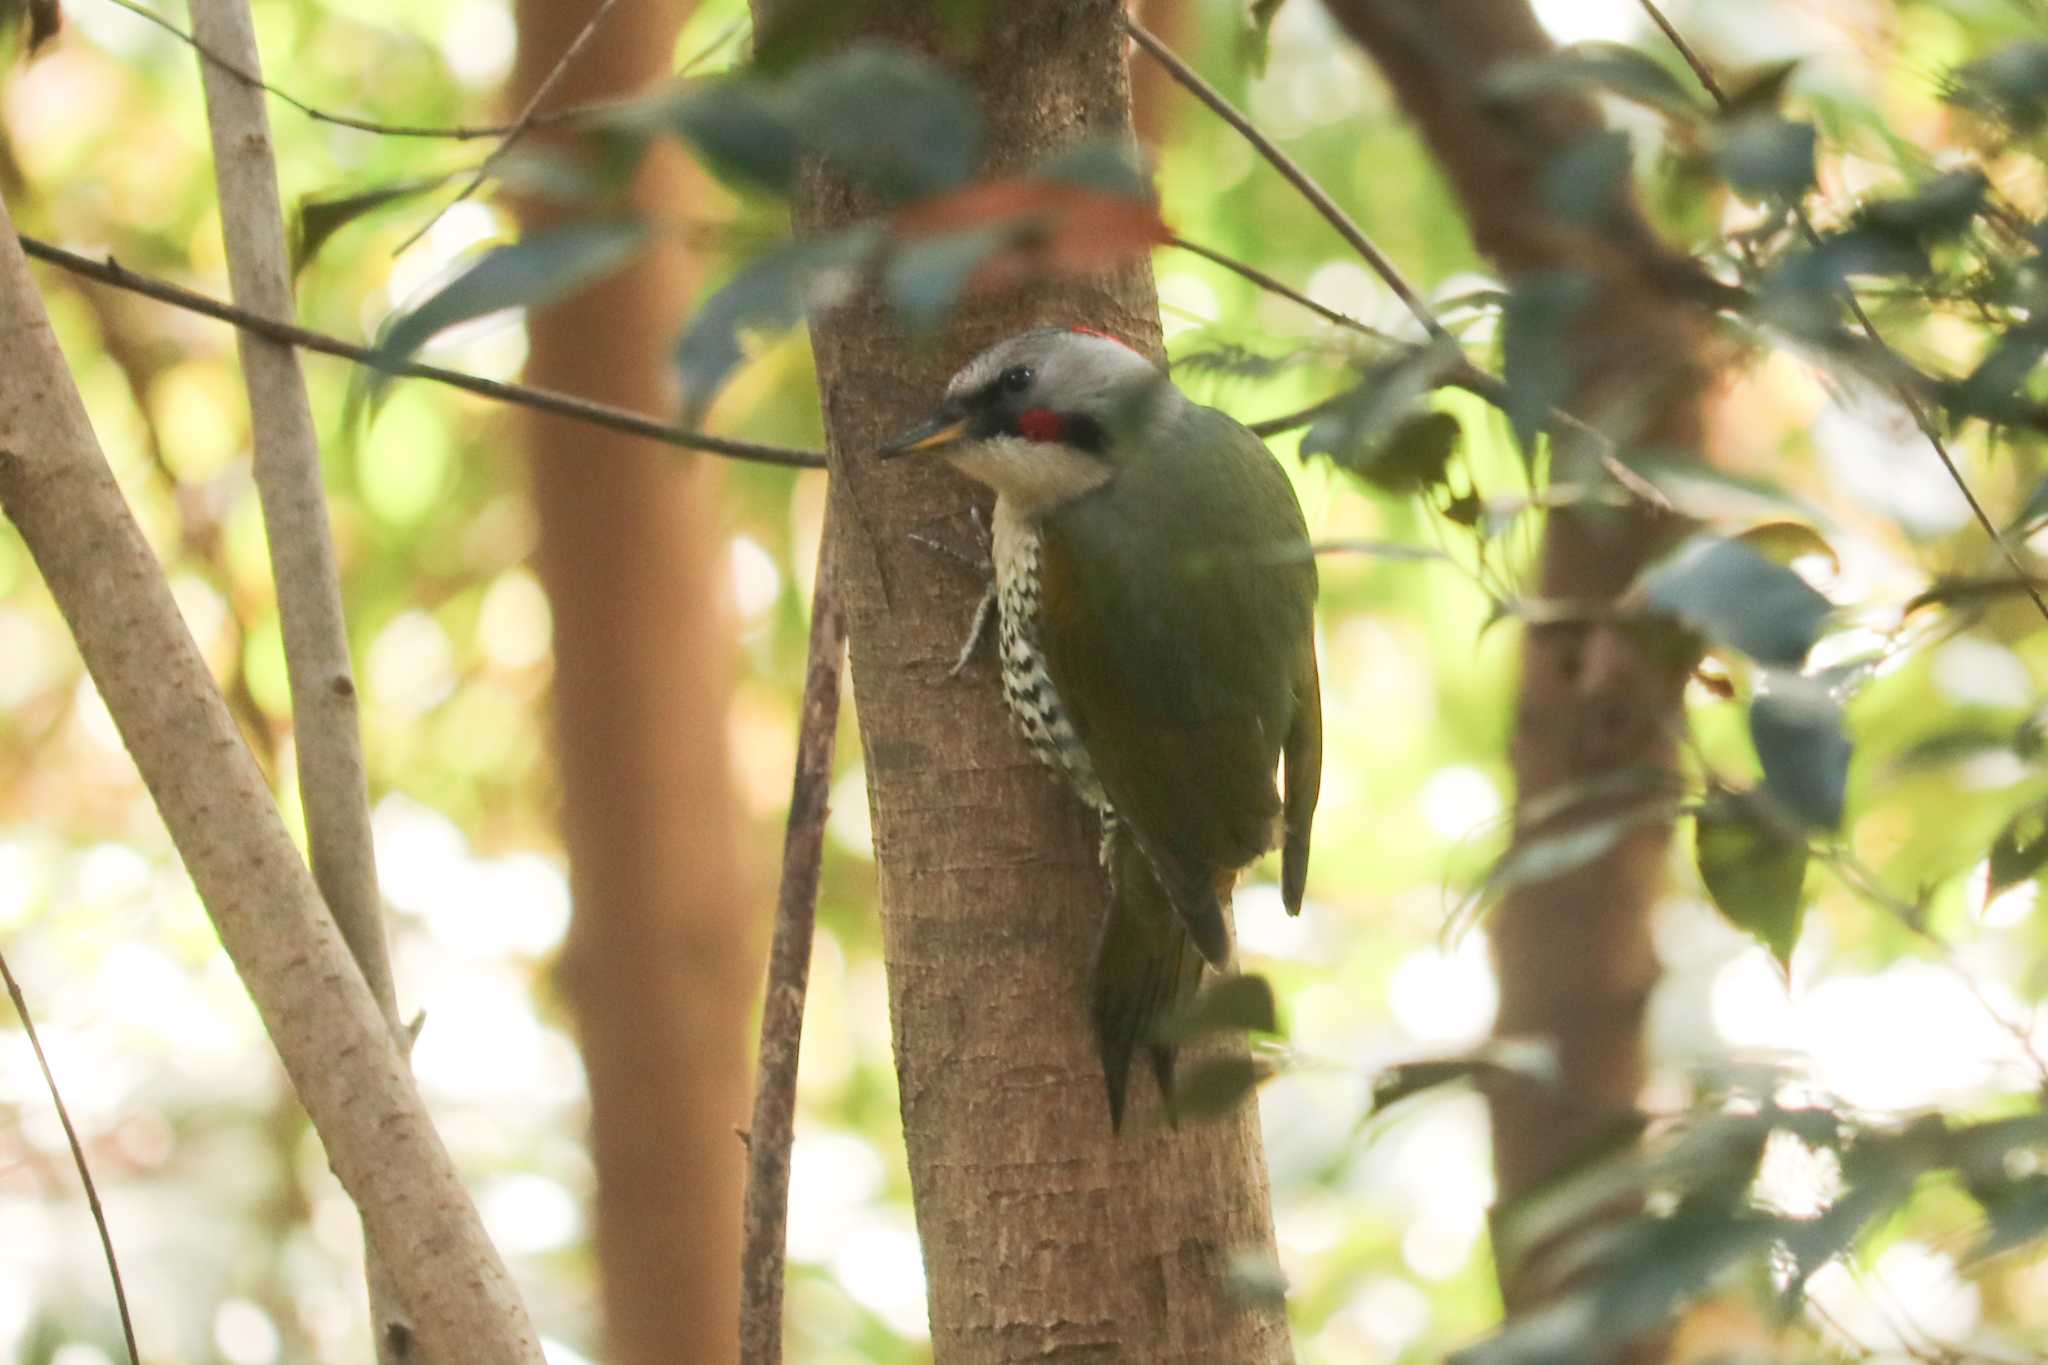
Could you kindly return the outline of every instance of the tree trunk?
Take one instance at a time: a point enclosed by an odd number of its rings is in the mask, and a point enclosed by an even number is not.
[[[734,1134],[748,1115],[747,1049],[760,966],[762,901],[741,868],[726,737],[733,649],[716,463],[549,416],[532,421],[534,495],[541,523],[538,567],[554,610],[556,735],[575,910],[560,975],[581,1041],[591,1097],[597,1192],[595,1237],[602,1278],[607,1360],[619,1365],[730,1360],[736,1348],[742,1150]],[[534,317],[528,380],[648,412],[673,404],[665,360],[696,273],[679,245],[660,243],[632,268]],[[549,106],[633,92],[668,74],[684,3],[619,4],[554,87]],[[513,99],[522,104],[597,9],[597,0],[519,0],[520,52]],[[635,189],[639,204],[671,220],[695,199],[695,182],[678,157],[655,155]]]
[[[1565,221],[1547,209],[1539,181],[1556,154],[1601,127],[1597,113],[1581,99],[1551,97],[1492,113],[1477,94],[1490,67],[1551,48],[1525,0],[1327,0],[1332,13],[1372,54],[1452,184],[1479,245],[1512,282],[1568,271],[1593,284],[1592,300],[1564,341],[1574,380],[1566,406],[1632,450],[1699,451],[1707,390],[1706,318],[1672,289],[1687,265],[1659,242],[1630,199],[1591,225]],[[1516,1248],[1501,1234],[1515,1201],[1632,1125],[1643,1076],[1643,1012],[1657,973],[1646,921],[1663,880],[1671,823],[1662,817],[1639,826],[1606,855],[1567,875],[1515,889],[1492,922],[1501,989],[1498,1036],[1543,1038],[1556,1047],[1563,1081],[1555,1090],[1504,1083],[1491,1091],[1499,1201],[1495,1230],[1506,1302],[1518,1312],[1558,1288],[1538,1248]],[[1647,653],[1612,625],[1559,624],[1529,630],[1512,756],[1521,808],[1631,768],[1673,774],[1686,665]],[[1614,599],[1679,527],[1672,515],[1640,503],[1624,511],[1550,513],[1539,591],[1546,599],[1582,603]],[[1517,821],[1516,840],[1545,837],[1618,812],[1622,803],[1582,802],[1541,824]]]
[[[1233,1257],[1271,1257],[1272,1229],[1257,1117],[1250,1105],[1221,1122],[1165,1127],[1148,1081],[1138,1081],[1122,1138],[1111,1132],[1086,1006],[1089,963],[1106,900],[1091,819],[1014,735],[988,663],[948,678],[981,585],[908,538],[912,532],[965,541],[970,485],[936,463],[875,463],[875,445],[932,405],[953,369],[986,344],[1037,323],[1090,324],[1158,354],[1160,333],[1149,270],[1139,268],[971,306],[936,343],[911,338],[871,293],[812,323],[832,456],[840,572],[876,850],[896,1055],[915,1207],[925,1254],[934,1355],[939,1362],[1090,1360],[1253,1363],[1291,1358],[1284,1316],[1277,1305],[1239,1301],[1225,1287]],[[1129,77],[1116,0],[1045,0],[1031,5],[989,6],[977,54],[954,60],[983,103],[989,174],[1012,172],[1082,138],[1129,128]],[[827,231],[872,207],[827,176],[810,177],[798,196],[799,231]],[[900,0],[873,6],[870,31],[937,53],[929,4]]]

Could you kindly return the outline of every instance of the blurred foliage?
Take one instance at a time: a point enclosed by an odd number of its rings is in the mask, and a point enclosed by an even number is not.
[[[1238,1292],[1286,1295],[1304,1361],[1578,1360],[1590,1342],[1695,1301],[1679,1339],[1694,1358],[2031,1356],[2048,1345],[2041,1039],[2048,936],[2036,879],[2048,862],[2048,629],[1887,387],[1900,370],[1845,311],[1847,283],[1906,362],[1965,476],[2031,575],[2048,521],[2044,60],[2037,0],[1674,1],[1666,11],[1721,75],[1731,106],[1719,111],[1631,0],[1539,3],[1566,48],[1490,84],[1502,108],[1543,89],[1595,91],[1614,124],[1546,170],[1549,210],[1597,220],[1632,173],[1658,224],[1719,287],[1731,363],[1715,407],[1714,464],[1561,436],[1548,410],[1571,381],[1557,337],[1585,307],[1584,281],[1487,279],[1440,180],[1365,67],[1311,2],[1198,5],[1174,40],[1362,221],[1503,388],[1501,408],[1441,385],[1449,360],[1234,133],[1177,100],[1154,159],[1157,210],[1098,148],[1003,183],[971,179],[978,136],[965,94],[927,66],[882,50],[832,54],[828,29],[853,6],[796,5],[758,73],[740,68],[741,0],[705,0],[677,46],[688,77],[589,121],[596,157],[573,167],[521,149],[500,162],[497,186],[568,201],[577,219],[522,241],[490,196],[453,206],[401,251],[487,144],[378,136],[273,108],[286,193],[300,201],[300,307],[309,324],[507,378],[524,357],[517,311],[614,266],[652,232],[698,245],[713,281],[674,353],[692,419],[769,441],[821,442],[808,358],[787,327],[856,263],[880,267],[906,320],[928,327],[963,296],[1151,248],[1161,224],[1290,282],[1369,329],[1338,328],[1191,253],[1154,255],[1180,382],[1248,421],[1319,405],[1300,437],[1279,437],[1325,555],[1322,642],[1330,750],[1309,909],[1290,921],[1267,883],[1240,893],[1241,943],[1259,975],[1206,997],[1177,1028],[1286,1027],[1249,1065],[1186,1080],[1190,1111],[1260,1086],[1281,1262],[1240,1266]],[[545,733],[549,628],[507,410],[402,381],[356,426],[348,369],[309,359],[349,597],[403,997],[426,1011],[420,1077],[560,1360],[595,1355],[580,1071],[546,972],[568,914]],[[160,1360],[362,1360],[356,1229],[18,540],[0,525],[0,937],[37,1010],[106,1197],[147,1351]],[[1507,887],[1583,865],[1644,819],[1683,818],[1658,934],[1649,1142],[1628,1160],[1593,1163],[1502,1223],[1506,1249],[1620,1199],[1646,1216],[1582,1249],[1585,1292],[1499,1336],[1485,1214],[1493,1193],[1475,1076],[1547,1083],[1542,1049],[1485,1039],[1495,1004],[1482,912]],[[218,326],[43,272],[49,305],[105,444],[248,737],[292,807],[285,687],[230,334]],[[904,1174],[857,748],[847,742],[833,802],[792,1196],[791,1357],[806,1362],[922,1360],[922,1284]],[[1706,658],[1689,696],[1688,779],[1566,794],[1611,813],[1504,854],[1514,638],[1493,623],[1572,608],[1528,599],[1546,508],[1629,496],[1593,456],[1612,453],[1704,526],[1620,603],[1636,629]],[[218,228],[190,51],[106,0],[70,0],[60,37],[0,67],[0,187],[22,228],[222,293]],[[315,107],[412,125],[487,122],[513,49],[499,0],[258,0],[270,76]],[[84,1365],[118,1349],[95,1245],[24,1040],[0,1031],[0,1353]],[[770,867],[783,809],[822,489],[818,475],[735,467],[726,511],[745,670],[730,722],[754,854]],[[872,190],[883,216],[843,238],[786,245],[779,196],[812,153]],[[628,219],[627,176],[663,141],[690,146],[718,177],[670,220]],[[948,7],[963,42],[980,8]]]

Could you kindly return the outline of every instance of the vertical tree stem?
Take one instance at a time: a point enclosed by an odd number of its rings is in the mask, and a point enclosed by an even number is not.
[[[839,705],[845,641],[837,594],[833,518],[828,515],[821,542],[815,583],[799,735],[764,999],[753,1117],[747,1140],[748,1166],[744,1206],[740,1365],[780,1365],[788,1195],[798,1063]]]

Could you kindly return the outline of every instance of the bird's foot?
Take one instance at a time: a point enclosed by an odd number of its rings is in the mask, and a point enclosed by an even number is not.
[[[987,646],[997,616],[998,594],[989,548],[991,541],[988,525],[980,509],[970,506],[967,514],[977,533],[978,545],[969,549],[915,532],[909,534],[911,540],[934,554],[958,564],[982,580],[985,590],[976,606],[967,637],[946,676],[957,679]]]
[[[948,678],[957,678],[966,670],[978,654],[984,652],[993,634],[993,625],[997,616],[998,592],[992,576],[987,583],[974,613],[967,636],[954,663],[948,671]]]

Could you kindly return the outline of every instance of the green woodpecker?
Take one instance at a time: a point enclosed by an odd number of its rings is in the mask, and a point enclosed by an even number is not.
[[[1102,854],[1112,890],[1094,968],[1093,1015],[1113,1125],[1120,1125],[1130,1058],[1139,1042],[1148,1044],[1161,1089],[1170,1104],[1173,1052],[1153,1036],[1155,1025],[1195,993],[1205,961],[1221,969],[1231,956],[1223,909],[1241,870],[1278,844],[1285,907],[1299,912],[1321,772],[1321,714],[1312,617],[1318,582],[1302,512],[1284,471],[1256,435],[1225,414],[1187,399],[1151,361],[1104,333],[1044,328],[1015,336],[984,351],[954,376],[936,413],[883,449],[884,456],[931,450],[996,493],[991,535],[1001,674],[1007,704],[1029,744],[1103,820]]]

